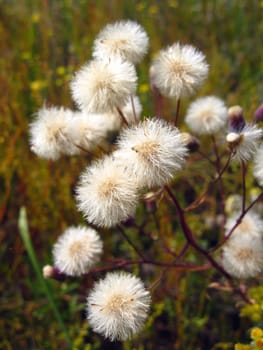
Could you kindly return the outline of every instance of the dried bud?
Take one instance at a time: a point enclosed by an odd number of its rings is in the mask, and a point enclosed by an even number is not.
[[[147,211],[150,212],[155,212],[157,210],[157,206],[155,201],[148,201],[145,203]]]
[[[231,146],[235,146],[239,144],[242,138],[242,134],[239,134],[234,132],[230,132],[228,135],[227,133],[226,140]]]
[[[63,273],[57,268],[50,265],[45,265],[42,270],[43,276],[46,279],[51,278],[59,281],[63,281],[65,279],[66,275]]]
[[[255,120],[257,123],[263,121],[263,104],[261,104],[255,112],[254,114]]]
[[[134,217],[129,217],[128,219],[122,222],[122,225],[128,228],[128,227],[132,227],[136,226],[136,222]]]
[[[228,109],[229,129],[232,131],[236,131],[238,132],[242,131],[246,124],[246,123],[243,116],[243,110],[241,106],[237,105],[233,106]]]
[[[52,278],[53,274],[54,267],[50,265],[45,265],[42,270],[43,274],[43,276],[45,279],[50,278]]]
[[[155,193],[156,192],[149,192],[145,194],[143,198],[144,198],[144,201],[146,209],[149,212],[155,212],[157,209],[156,200],[158,197],[159,192]]]
[[[184,133],[181,133],[181,138],[183,142],[184,142],[186,146],[190,153],[191,152],[195,152],[199,149],[200,143],[200,141],[194,136],[186,132],[182,132]]]

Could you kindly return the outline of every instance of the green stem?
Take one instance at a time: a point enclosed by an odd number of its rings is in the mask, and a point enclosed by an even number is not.
[[[72,343],[67,329],[54,300],[51,289],[47,282],[44,278],[33,247],[29,232],[26,211],[25,207],[22,207],[19,212],[18,227],[24,244],[30,260],[34,270],[37,276],[37,278],[48,300],[50,307],[53,312],[55,317],[60,325],[63,332],[69,348],[70,350],[72,347]]]

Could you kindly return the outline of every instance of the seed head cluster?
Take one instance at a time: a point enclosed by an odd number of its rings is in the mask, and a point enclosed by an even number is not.
[[[156,99],[157,117],[144,116],[142,103],[137,95],[137,65],[146,55],[149,44],[148,35],[138,23],[128,20],[109,24],[96,36],[92,49],[91,59],[85,62],[74,75],[70,83],[72,97],[77,110],[45,105],[39,109],[29,128],[31,149],[37,156],[54,161],[65,155],[86,156],[87,166],[82,172],[74,190],[77,207],[89,224],[104,230],[116,227],[126,236],[123,228],[130,220],[143,234],[147,216],[141,227],[135,220],[136,212],[141,213],[141,201],[146,207],[152,197],[155,210],[165,197],[165,189],[178,210],[178,227],[181,222],[181,228],[193,248],[199,245],[189,233],[190,228],[184,222],[184,209],[179,207],[176,198],[171,195],[170,184],[181,179],[184,191],[181,196],[186,204],[197,188],[193,180],[188,180],[183,172],[204,154],[203,160],[214,166],[217,173],[215,182],[223,183],[222,176],[227,167],[223,168],[219,147],[225,147],[222,158],[226,155],[242,164],[243,198],[238,195],[223,203],[226,239],[222,249],[222,269],[233,277],[244,279],[254,277],[263,272],[263,220],[259,214],[252,210],[245,212],[246,202],[245,163],[253,159],[253,174],[259,185],[263,187],[263,155],[262,130],[258,125],[245,122],[242,106],[234,106],[228,109],[222,98],[213,95],[200,97],[188,105],[183,121],[179,113],[180,100],[191,96],[200,89],[208,76],[209,68],[204,54],[195,47],[177,42],[162,50],[154,57],[150,69],[150,86]],[[92,329],[111,341],[128,339],[141,331],[148,316],[151,300],[149,292],[140,279],[129,273],[113,272],[96,282],[90,292],[87,301],[87,318]],[[43,270],[46,277],[58,275],[78,276],[92,273],[102,257],[103,245],[101,238],[94,228],[82,226],[69,226],[57,240],[53,247],[54,266],[48,266]],[[176,115],[162,116],[161,106],[165,96],[177,105]],[[202,148],[202,140],[213,139],[213,147],[206,152]],[[141,258],[144,257],[126,234],[127,241]],[[187,210],[198,208],[202,201],[194,201]],[[256,118],[257,123],[262,119],[257,111]],[[186,188],[188,182],[193,190],[188,192]],[[143,259],[138,264],[148,262]],[[190,159],[192,152],[197,153]]]

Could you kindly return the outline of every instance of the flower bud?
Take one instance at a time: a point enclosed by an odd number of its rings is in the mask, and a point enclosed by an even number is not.
[[[230,132],[228,135],[227,133],[226,140],[231,146],[235,146],[239,144],[242,138],[242,134],[239,134],[234,132]]]
[[[157,193],[151,192],[149,192],[145,194],[144,197],[143,197],[146,209],[149,212],[155,212],[157,209],[156,199],[158,198],[158,191]]]
[[[254,114],[255,121],[258,123],[259,122],[263,121],[263,104],[261,104],[257,109]]]
[[[65,278],[66,277],[64,273],[63,273],[57,268],[50,265],[45,265],[42,270],[43,276],[46,279],[51,278],[59,281],[63,281]]]
[[[200,143],[200,141],[194,136],[186,132],[182,132],[184,133],[181,133],[181,139],[185,144],[190,153],[195,152],[199,149]]]
[[[228,109],[229,129],[232,131],[236,131],[238,132],[242,131],[246,124],[246,123],[243,116],[243,110],[241,106],[237,105],[233,106]]]
[[[136,226],[136,222],[134,217],[130,216],[132,217],[130,217],[126,220],[122,222],[122,225],[128,228],[128,227],[132,227]]]

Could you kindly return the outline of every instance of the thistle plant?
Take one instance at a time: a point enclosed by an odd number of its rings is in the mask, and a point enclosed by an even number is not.
[[[78,109],[74,111],[60,107],[43,105],[30,125],[30,142],[32,150],[36,155],[53,161],[63,156],[76,155],[87,158],[87,166],[76,181],[75,192],[76,206],[87,222],[87,226],[70,226],[54,243],[53,254],[54,266],[45,266],[43,272],[45,276],[57,279],[67,276],[91,275],[95,279],[97,273],[105,273],[105,277],[96,282],[91,290],[87,291],[87,319],[94,331],[113,341],[127,339],[141,331],[150,311],[150,304],[162,283],[171,271],[202,271],[213,269],[218,272],[220,282],[214,281],[210,285],[219,290],[225,288],[246,303],[252,303],[246,292],[245,279],[256,278],[263,270],[263,215],[260,205],[263,195],[260,187],[263,183],[262,148],[262,130],[259,126],[260,118],[258,109],[254,120],[246,121],[241,105],[228,107],[221,97],[212,95],[200,97],[189,102],[208,77],[209,67],[204,54],[193,46],[174,43],[156,55],[149,69],[155,115],[145,117],[136,91],[137,85],[136,65],[140,63],[148,49],[149,39],[143,28],[137,23],[130,21],[121,21],[106,26],[94,40],[92,58],[72,78],[70,85],[73,99]],[[120,235],[134,251],[138,260],[130,260],[122,256],[111,257],[111,263],[103,252],[103,236],[99,233],[101,228]],[[173,237],[163,236],[160,231],[160,217],[157,211],[165,202],[173,213]],[[207,209],[210,226],[217,231],[216,243],[204,245],[201,241],[202,231],[209,227],[208,220],[202,223],[198,233],[193,222]],[[147,226],[155,225],[158,241],[152,238],[150,246],[144,249],[127,232],[127,227],[137,231],[141,238],[148,237]],[[128,268],[135,265],[158,267],[158,271],[150,274],[139,269],[141,276],[133,276]],[[248,195],[247,180],[250,175],[258,185],[258,195],[252,198]],[[164,112],[164,103],[170,99],[174,101],[176,108],[174,118]],[[142,225],[137,218],[143,206],[153,215],[146,215]],[[193,198],[186,198],[180,190],[188,187],[194,192]],[[209,209],[203,205],[209,201],[216,209],[213,218]],[[201,264],[189,260],[189,252],[194,253]],[[225,184],[225,177],[232,177],[231,191]],[[186,103],[187,109],[183,117],[181,103]],[[155,258],[155,253],[161,250],[162,254]],[[198,174],[200,183],[195,183]],[[238,176],[242,181],[234,182]]]

